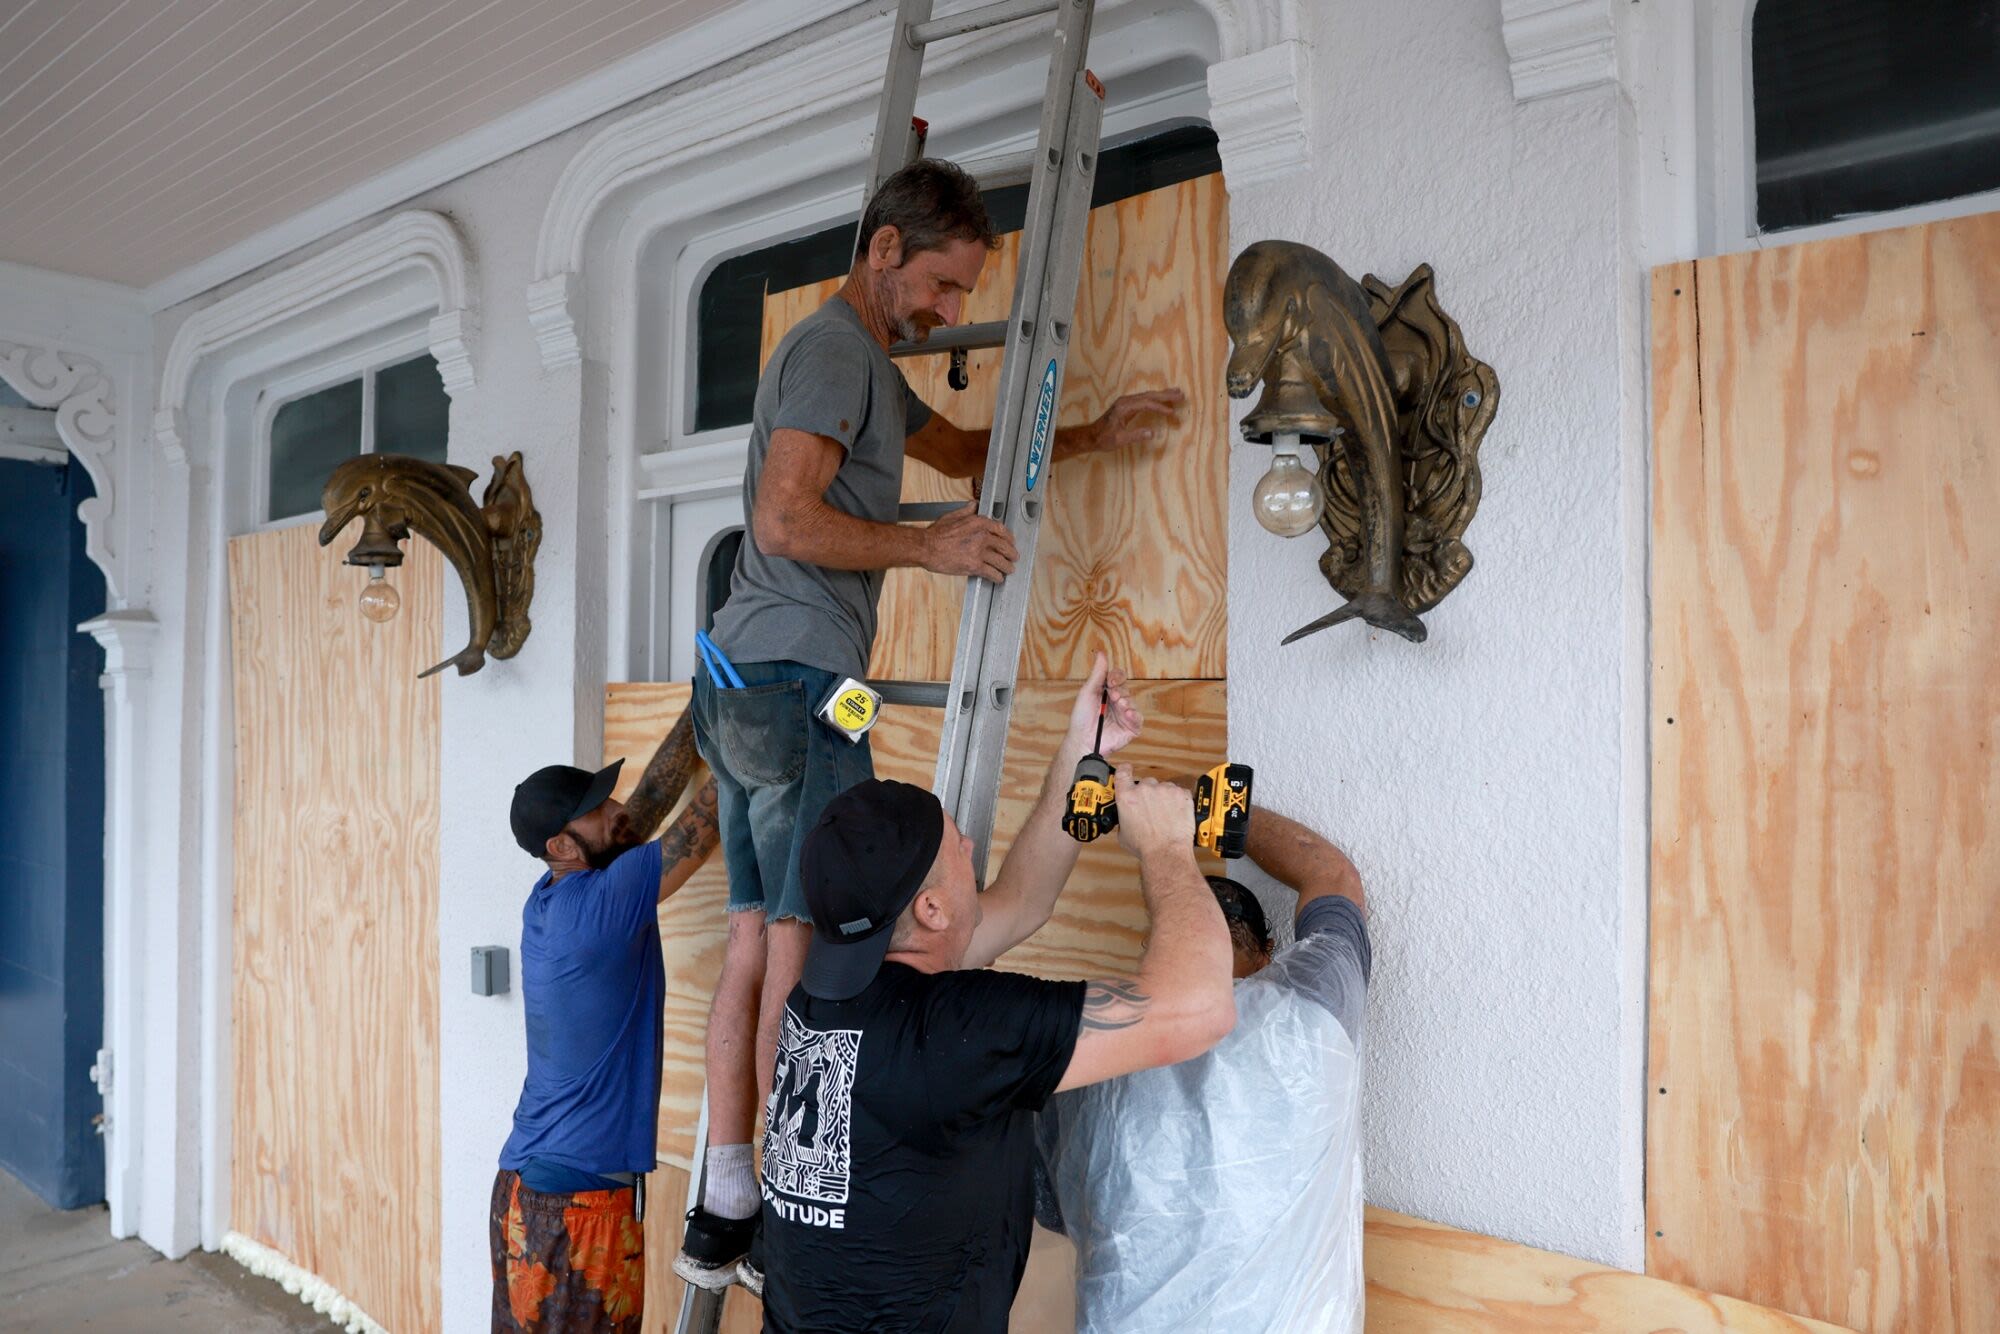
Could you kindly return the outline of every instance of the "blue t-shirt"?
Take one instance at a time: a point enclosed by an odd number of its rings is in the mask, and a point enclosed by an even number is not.
[[[573,872],[556,881],[545,873],[524,905],[520,956],[529,1066],[510,1136],[501,1154],[500,1167],[518,1171],[532,1159],[592,1173],[648,1172],[655,1166],[664,976],[656,912],[663,856],[658,842],[650,841],[621,855],[608,869]]]

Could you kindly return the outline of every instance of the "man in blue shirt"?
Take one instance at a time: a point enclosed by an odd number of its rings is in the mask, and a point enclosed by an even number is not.
[[[521,974],[528,1053],[528,1070],[494,1186],[491,1217],[494,1334],[639,1334],[643,1312],[643,1177],[655,1164],[664,978],[656,906],[686,882],[717,844],[716,787],[712,777],[657,842],[643,840],[683,791],[695,760],[690,719],[684,718],[662,744],[628,805],[611,798],[623,761],[595,773],[560,764],[539,770],[516,788],[510,817],[516,841],[547,866],[523,907]]]

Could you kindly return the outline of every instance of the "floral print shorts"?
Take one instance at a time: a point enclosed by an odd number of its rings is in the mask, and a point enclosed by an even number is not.
[[[633,1218],[633,1189],[544,1194],[523,1187],[516,1172],[502,1169],[496,1177],[489,1217],[494,1288],[492,1327],[494,1334],[641,1334],[644,1297],[644,1244],[642,1224]]]

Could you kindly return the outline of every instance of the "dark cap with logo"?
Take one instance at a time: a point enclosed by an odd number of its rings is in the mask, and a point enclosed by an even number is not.
[[[571,821],[591,811],[608,799],[616,786],[623,758],[595,773],[566,765],[551,765],[538,770],[516,787],[510,815],[512,830],[518,844],[533,857],[545,857],[547,841],[562,831]]]
[[[801,888],[815,926],[801,981],[810,996],[839,1001],[859,994],[873,980],[889,948],[894,923],[917,894],[936,859],[943,837],[943,811],[936,797],[924,788],[891,780],[870,779],[850,787],[829,802],[803,842],[800,859]]]

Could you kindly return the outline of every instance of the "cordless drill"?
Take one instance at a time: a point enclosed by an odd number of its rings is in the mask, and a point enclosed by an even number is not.
[[[1223,858],[1242,857],[1248,828],[1253,771],[1250,766],[1223,762],[1195,780],[1195,844]],[[1097,737],[1092,751],[1080,760],[1075,771],[1062,823],[1063,830],[1079,842],[1087,843],[1116,829],[1118,822],[1112,766],[1100,752],[1105,704],[1101,699]]]

